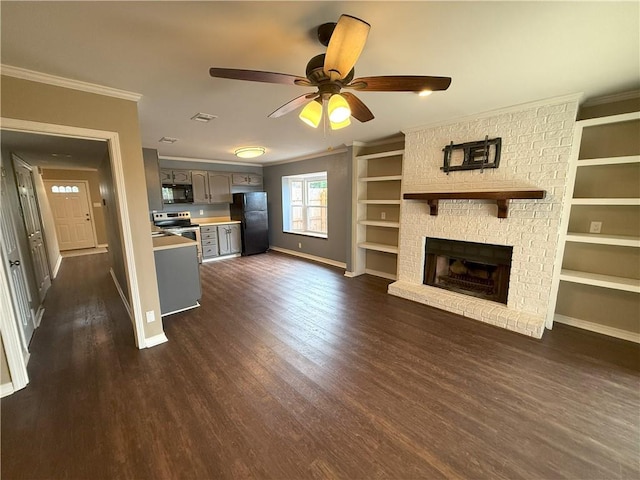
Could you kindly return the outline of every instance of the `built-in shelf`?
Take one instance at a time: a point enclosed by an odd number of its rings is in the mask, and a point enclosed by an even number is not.
[[[608,165],[627,164],[631,164],[640,163],[640,155],[632,155],[634,156],[629,156],[607,157],[603,158],[583,159],[578,160],[577,163],[578,167],[595,166]]]
[[[636,293],[640,293],[640,280],[635,279],[590,273],[586,272],[562,269],[560,276],[560,280],[575,283],[625,291]]]
[[[610,235],[581,233],[568,233],[566,237],[566,241],[571,242],[618,246],[622,246],[640,248],[640,238],[632,236]]]
[[[369,242],[363,242],[358,244],[358,247],[365,249],[370,250],[395,254],[399,253],[398,252],[398,247],[396,246],[384,244]]]
[[[371,182],[392,181],[398,181],[402,180],[402,175],[389,175],[391,176],[387,176],[367,177],[359,178],[360,181],[367,182]]]
[[[378,158],[382,158],[394,156],[403,155],[404,153],[404,148],[399,150],[393,150],[389,151],[370,154],[364,155],[358,155],[356,158],[359,160],[369,160]]]
[[[591,205],[614,206],[640,206],[640,198],[574,198],[571,203],[574,205]]]
[[[365,200],[360,200],[357,202],[361,204],[376,205],[399,205],[401,204],[401,200],[377,200],[367,199]]]
[[[430,215],[438,215],[438,200],[449,199],[494,200],[495,200],[498,206],[498,218],[507,218],[508,214],[508,206],[511,199],[541,199],[545,197],[545,190],[504,190],[502,191],[467,191],[445,192],[409,193],[405,193],[402,197],[406,200],[415,200],[426,201],[430,208]]]
[[[393,228],[399,228],[400,226],[399,222],[386,221],[380,220],[362,220],[357,223],[363,225],[380,227]]]

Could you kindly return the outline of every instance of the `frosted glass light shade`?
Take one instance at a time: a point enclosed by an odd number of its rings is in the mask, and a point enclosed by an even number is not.
[[[341,94],[335,94],[330,97],[328,105],[328,112],[329,118],[332,123],[340,124],[350,117],[351,113],[349,106],[346,100]]]
[[[254,158],[260,156],[264,154],[266,150],[264,147],[244,147],[236,150],[234,152],[235,155],[240,158]]]
[[[304,122],[314,128],[317,128],[322,118],[322,105],[318,102],[314,100],[308,103],[303,109],[299,115],[299,118]]]
[[[330,125],[332,130],[336,130],[349,126],[351,122],[349,117],[346,118],[346,119],[341,122],[334,122],[330,120]]]

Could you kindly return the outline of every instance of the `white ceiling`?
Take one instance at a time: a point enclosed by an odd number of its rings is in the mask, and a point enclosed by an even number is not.
[[[162,156],[234,161],[233,149],[248,145],[265,145],[268,154],[254,161],[266,163],[310,155],[353,142],[374,140],[396,134],[401,130],[561,95],[584,92],[586,99],[638,89],[640,66],[639,2],[393,2],[240,2],[11,2],[3,1],[1,15],[1,63],[141,94],[139,109],[143,147],[156,148]],[[326,49],[314,38],[317,25],[336,20],[342,12],[362,18],[372,25],[366,46],[356,66],[356,76],[391,75],[432,75],[453,77],[451,88],[422,99],[411,93],[358,92],[377,118],[363,125],[354,120],[351,126],[336,132],[311,129],[302,123],[295,112],[273,120],[266,115],[294,97],[313,90],[308,88],[211,78],[207,72],[210,66],[273,71],[303,76],[307,60]],[[207,125],[189,120],[198,111],[219,116]],[[163,135],[180,139],[173,146],[157,142]]]

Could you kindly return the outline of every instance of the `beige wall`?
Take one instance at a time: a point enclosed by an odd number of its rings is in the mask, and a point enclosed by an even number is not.
[[[0,384],[5,384],[11,382],[11,377],[7,361],[3,343],[0,337]]]
[[[130,222],[133,245],[133,259],[137,276],[137,284],[142,312],[153,311],[157,320],[151,323],[142,322],[146,338],[163,333],[151,237],[149,233],[148,204],[145,188],[139,188],[145,184],[145,179],[137,109],[135,102],[10,77],[1,76],[2,97],[1,112],[2,117],[108,131],[118,133],[122,156],[125,189],[127,197],[127,214]]]
[[[90,193],[91,207],[93,214],[96,231],[97,243],[101,245],[107,244],[107,237],[105,225],[105,221],[100,192],[98,175],[98,171],[80,170],[43,169],[42,176],[43,180],[84,180],[88,182]]]

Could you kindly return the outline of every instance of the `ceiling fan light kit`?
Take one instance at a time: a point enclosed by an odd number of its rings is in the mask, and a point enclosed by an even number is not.
[[[311,101],[304,107],[298,117],[305,123],[310,126],[314,128],[318,127],[322,118],[323,109],[321,104],[317,101]]]
[[[345,88],[361,91],[394,92],[413,92],[425,97],[435,91],[447,90],[451,82],[450,77],[416,76],[381,76],[354,78],[354,66],[363,50],[371,27],[367,22],[349,15],[342,15],[336,24],[326,23],[318,26],[318,37],[321,43],[327,46],[326,53],[314,56],[308,63],[306,69],[306,78],[288,74],[251,70],[245,70],[211,67],[210,72],[211,77],[318,88],[316,92],[301,95],[286,103],[267,116],[271,118],[277,118],[304,106],[299,116],[301,120],[314,128],[318,127],[323,117],[323,104],[328,104],[326,108],[330,126],[334,130],[350,125],[350,116],[363,123],[374,119],[374,115],[364,103],[353,93],[340,91]]]
[[[347,119],[351,116],[351,112],[348,104],[346,100],[341,94],[335,94],[330,97],[328,104],[328,113],[330,121],[334,123],[340,123]]]
[[[253,147],[244,147],[236,149],[234,153],[237,157],[245,159],[255,158],[264,154],[266,150],[264,147],[251,146]]]

